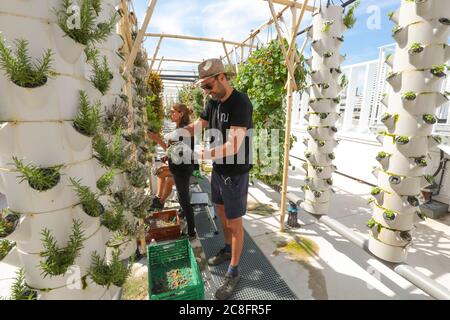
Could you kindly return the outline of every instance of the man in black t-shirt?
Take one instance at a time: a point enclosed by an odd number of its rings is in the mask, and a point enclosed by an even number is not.
[[[224,284],[218,289],[215,295],[217,299],[228,299],[232,294],[240,278],[238,266],[243,247],[244,235],[242,216],[246,214],[249,177],[249,172],[251,168],[251,154],[252,148],[251,144],[253,123],[252,118],[253,107],[247,95],[238,91],[231,87],[228,81],[228,75],[220,59],[209,59],[199,65],[199,79],[198,83],[206,94],[210,95],[211,99],[208,103],[197,121],[193,124],[186,127],[192,134],[201,132],[201,128],[208,128],[210,139],[210,149],[202,151],[200,155],[203,159],[210,159],[214,160],[211,181],[212,199],[223,227],[225,242],[225,247],[208,260],[208,264],[214,266],[230,260],[230,264],[226,275]]]

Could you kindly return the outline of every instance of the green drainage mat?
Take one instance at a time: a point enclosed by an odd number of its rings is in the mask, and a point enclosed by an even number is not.
[[[235,300],[294,300],[298,299],[261,251],[245,230],[244,242],[244,246],[239,267],[241,275],[241,279],[234,294],[230,299]],[[223,234],[219,218],[216,218],[215,221],[219,230],[219,234],[215,235],[211,224],[207,217],[206,210],[196,211],[195,219],[198,236],[201,242],[206,259],[216,254],[224,245],[224,241]],[[229,263],[226,262],[216,267],[208,266],[211,276],[211,281],[205,286],[205,290],[210,292],[212,297],[217,289],[223,282]],[[200,181],[201,190],[210,194],[210,185],[206,178]]]

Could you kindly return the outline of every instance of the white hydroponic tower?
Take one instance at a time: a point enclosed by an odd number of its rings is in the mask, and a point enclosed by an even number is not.
[[[391,88],[382,102],[387,106],[387,112],[381,117],[387,129],[378,137],[383,143],[383,151],[376,156],[381,166],[375,169],[374,173],[378,178],[378,187],[373,189],[373,218],[367,223],[370,229],[369,250],[381,259],[397,263],[406,261],[409,246],[412,242],[412,234],[416,220],[421,215],[418,209],[418,197],[422,188],[431,183],[424,175],[429,172],[431,159],[428,152],[439,143],[440,139],[432,135],[433,124],[437,121],[435,115],[438,107],[448,100],[441,91],[447,68],[444,63],[450,58],[450,51],[448,47],[450,0],[421,0],[411,1],[403,0],[399,9],[389,16],[396,24],[393,30],[393,36],[397,43],[396,53],[387,58],[386,63],[393,69],[387,78]]]
[[[114,299],[119,290],[114,286],[106,287],[97,284],[86,274],[92,263],[91,256],[94,251],[102,257],[109,256],[111,249],[107,245],[113,235],[101,225],[101,218],[88,216],[83,208],[69,178],[74,178],[94,192],[99,192],[96,185],[98,179],[105,171],[93,156],[92,137],[86,136],[74,129],[73,121],[79,111],[81,91],[85,91],[90,102],[99,100],[104,108],[108,108],[122,92],[125,83],[120,74],[120,68],[123,61],[116,52],[124,43],[114,31],[105,42],[93,45],[100,51],[100,57],[106,56],[113,78],[109,91],[103,95],[90,82],[92,71],[84,51],[85,47],[65,34],[58,25],[53,9],[61,7],[63,0],[0,1],[0,33],[8,45],[13,46],[14,39],[26,39],[29,44],[29,53],[32,59],[40,58],[45,50],[51,49],[53,53],[53,67],[57,74],[43,85],[33,89],[20,87],[11,82],[0,69],[0,192],[6,195],[9,211],[20,213],[20,221],[8,238],[17,243],[10,255],[17,255],[25,272],[26,283],[31,289],[36,290],[38,299]],[[79,221],[85,238],[79,255],[66,273],[58,276],[44,276],[40,267],[43,252],[42,233],[44,228],[49,230],[59,246],[63,249],[67,244],[75,221]],[[11,157],[19,158],[26,164],[32,164],[41,168],[61,166],[58,183],[47,191],[34,190],[27,181],[20,181]],[[119,0],[106,0],[101,3],[102,10],[97,17],[98,24],[107,21],[116,13]],[[135,239],[127,239],[120,247],[122,260],[134,254],[136,247]],[[106,209],[110,202],[110,196],[106,195],[100,198]],[[125,187],[123,179],[115,180],[113,188]],[[135,222],[133,216],[127,211],[127,217],[130,222]]]

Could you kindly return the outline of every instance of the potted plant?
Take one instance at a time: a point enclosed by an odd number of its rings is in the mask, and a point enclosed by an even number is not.
[[[105,213],[101,216],[101,224],[107,228],[109,230],[114,232],[119,230],[124,226],[126,222],[124,212],[124,207],[119,203],[115,201],[113,201],[110,206],[106,209]]]
[[[114,76],[109,67],[107,60],[105,56],[103,56],[101,62],[99,61],[98,56],[98,52],[93,52],[88,59],[88,61],[92,68],[92,74],[90,78],[91,83],[100,91],[102,95],[105,95],[110,88],[112,80],[113,80]]]
[[[395,138],[395,142],[400,145],[405,145],[409,143],[410,142],[410,138],[406,136],[398,136]]]
[[[89,103],[87,95],[84,91],[80,91],[80,103],[79,112],[75,119],[74,118],[73,126],[79,133],[89,137],[93,137],[97,132],[98,127],[100,122],[100,111],[101,105],[99,101],[92,105]]]
[[[15,243],[10,241],[6,239],[1,239],[0,242],[0,261],[8,255],[8,254],[15,245]]]
[[[64,165],[60,165],[46,168],[42,168],[32,165],[33,164],[24,165],[23,162],[16,157],[13,156],[13,160],[15,164],[17,171],[23,174],[17,178],[20,178],[20,182],[27,181],[30,187],[35,190],[40,191],[46,191],[53,188],[59,183],[61,176],[59,171]]]
[[[105,258],[100,256],[97,252],[93,252],[92,257],[92,263],[90,268],[88,272],[89,277],[96,283],[101,286],[105,286],[109,288],[112,284],[118,287],[122,287],[131,272],[131,263],[128,267],[123,261],[119,260],[119,250],[114,250],[112,254],[112,260],[108,263]]]
[[[137,165],[132,166],[126,173],[128,180],[133,187],[139,188],[143,188],[147,187],[148,183],[147,181],[148,177],[148,172],[145,167],[135,164]]]
[[[27,285],[25,281],[25,273],[23,268],[22,268],[17,271],[17,276],[11,288],[11,294],[10,299],[13,300],[36,300],[38,296],[37,291],[34,290]]]
[[[415,100],[417,98],[417,94],[415,92],[409,91],[407,92],[405,92],[402,97],[404,100],[411,101]]]
[[[433,65],[430,71],[432,75],[437,77],[440,78],[444,77],[446,76],[446,72],[444,71],[448,70],[448,66],[445,64],[441,64],[443,65]]]
[[[391,221],[395,219],[396,218],[396,214],[395,212],[391,210],[385,209],[383,213],[383,217],[387,220]]]
[[[79,199],[84,212],[92,217],[99,217],[103,214],[105,210],[103,206],[98,199],[98,196],[91,191],[89,187],[81,185],[80,180],[76,180],[72,178],[70,178],[72,185]]]
[[[422,120],[426,123],[431,125],[436,123],[437,121],[437,119],[435,115],[428,114],[424,114],[422,117]]]
[[[107,193],[108,189],[111,185],[113,182],[113,180],[115,175],[115,171],[116,170],[112,169],[102,174],[102,175],[97,181],[96,185],[99,190],[103,193]]]
[[[19,221],[20,215],[16,213],[12,213],[7,209],[3,209],[0,215],[0,238],[4,238],[8,236],[12,233],[14,232]]]
[[[412,55],[413,54],[417,54],[423,52],[424,48],[424,47],[421,43],[417,42],[414,42],[410,47],[408,51],[408,53]]]
[[[42,240],[45,250],[39,254],[45,259],[41,261],[40,266],[44,278],[48,276],[55,276],[64,275],[68,270],[68,268],[74,264],[75,260],[79,255],[85,240],[82,228],[82,223],[78,220],[73,221],[72,233],[70,236],[66,247],[60,248],[49,230],[45,228],[42,232]]]

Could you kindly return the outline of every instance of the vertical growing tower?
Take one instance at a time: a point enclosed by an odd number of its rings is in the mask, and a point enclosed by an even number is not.
[[[303,189],[305,193],[305,200],[302,204],[303,209],[314,214],[322,215],[328,212],[331,187],[332,183],[332,173],[336,170],[332,163],[334,156],[333,149],[337,146],[337,141],[334,136],[337,131],[335,124],[339,116],[337,109],[339,101],[339,93],[345,84],[338,82],[341,74],[340,65],[345,59],[340,53],[340,49],[343,42],[343,35],[347,28],[343,21],[343,6],[327,6],[321,8],[313,14],[313,24],[308,33],[308,37],[312,38],[312,56],[306,61],[310,68],[311,84],[309,91],[309,111],[305,117],[309,123],[307,130],[310,137],[303,140],[307,148],[305,155],[307,162],[304,167],[307,173]]]
[[[372,190],[373,217],[368,223],[370,236],[369,243],[369,250],[382,259],[393,262],[404,262],[407,256],[408,248],[411,244],[414,224],[418,216],[422,217],[418,209],[420,189],[430,183],[430,178],[425,175],[430,163],[429,150],[440,142],[439,137],[431,136],[433,125],[436,121],[436,109],[448,100],[441,90],[447,69],[445,63],[450,57],[450,51],[448,46],[450,2],[445,0],[402,0],[400,8],[395,12],[390,14],[390,19],[396,23],[393,29],[393,36],[397,44],[396,52],[387,58],[386,62],[392,69],[386,80],[392,88],[382,101],[387,107],[387,111],[381,118],[387,129],[379,135],[379,139],[383,144],[383,150],[376,156],[381,166],[373,170],[378,179],[378,186]]]
[[[124,83],[120,71],[123,60],[118,52],[124,41],[114,31],[118,16],[117,8],[119,0],[94,1],[90,0],[32,0],[28,1],[1,1],[0,6],[0,39],[2,43],[0,81],[0,191],[6,195],[9,212],[0,217],[3,228],[6,220],[8,228],[0,231],[0,236],[16,242],[16,247],[10,254],[16,253],[24,270],[23,287],[40,299],[110,299],[116,296],[127,275],[127,266],[120,261],[132,256],[136,248],[134,228],[137,204],[131,196],[117,193],[131,184],[143,189],[141,168],[136,162],[129,163],[123,153],[126,143],[118,130],[111,144],[107,134],[100,139],[99,131],[103,131],[107,124],[124,118],[114,119],[120,112],[117,101],[128,101],[122,93]],[[80,5],[81,27],[70,28],[66,19],[69,12],[66,6]],[[33,65],[45,52],[49,52],[48,68],[39,79],[38,63]],[[26,68],[18,70],[11,67],[13,59],[19,59]],[[24,39],[20,50],[15,50],[19,39]],[[119,125],[127,129],[129,115],[125,114],[126,123]]]

